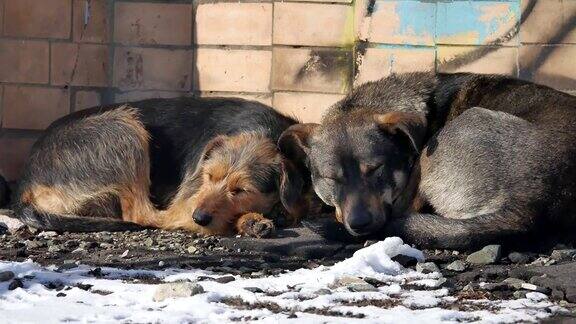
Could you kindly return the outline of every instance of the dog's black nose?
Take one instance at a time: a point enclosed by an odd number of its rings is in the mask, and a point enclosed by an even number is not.
[[[372,216],[369,212],[365,211],[357,211],[350,215],[349,215],[347,223],[349,227],[355,234],[360,235],[368,234],[371,230],[372,220]]]
[[[196,210],[195,210],[192,216],[193,220],[199,225],[202,226],[206,226],[210,223],[212,219],[212,215],[208,213],[198,209]]]

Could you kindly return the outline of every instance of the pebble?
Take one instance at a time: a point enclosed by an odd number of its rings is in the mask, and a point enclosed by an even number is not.
[[[513,252],[508,255],[508,259],[513,263],[518,264],[524,264],[528,262],[529,260],[529,256],[525,254],[517,252]]]
[[[14,272],[10,271],[3,271],[1,272],[0,273],[0,282],[4,282],[7,281],[12,280],[15,276]]]
[[[550,258],[554,260],[557,261],[573,260],[576,255],[576,249],[563,249],[559,250],[556,250],[552,251]]]
[[[21,229],[21,228],[25,227],[25,224],[15,218],[9,217],[5,215],[0,215],[0,228],[4,229],[4,232],[7,232],[14,233]],[[0,229],[0,233],[2,230]]]
[[[57,236],[57,233],[54,231],[42,231],[36,236],[46,238],[53,237]]]
[[[514,298],[518,299],[525,298],[526,298],[527,293],[526,291],[518,290],[519,291],[514,291],[513,294]]]
[[[466,261],[473,264],[479,265],[495,263],[500,259],[501,255],[501,245],[488,245],[478,251],[471,254],[467,257]]]
[[[224,284],[227,283],[231,282],[236,280],[235,277],[231,276],[223,276],[215,279],[216,282]]]
[[[153,239],[149,237],[144,241],[144,245],[148,247],[151,247],[154,243]]]
[[[465,270],[467,266],[464,262],[460,260],[456,260],[446,266],[446,270],[447,269],[452,271],[461,272]]]
[[[128,257],[129,251],[128,249],[124,251],[120,256],[121,258],[125,258]]]
[[[504,280],[503,283],[507,284],[510,287],[517,290],[522,288],[522,284],[523,284],[526,282],[522,280],[517,278],[512,278],[512,277]]]
[[[346,276],[344,277],[338,278],[329,286],[332,288],[336,288],[345,287],[349,290],[354,292],[369,291],[377,291],[377,288],[360,278],[351,276]]]
[[[550,289],[548,288],[542,287],[529,283],[523,283],[522,285],[521,283],[521,288],[527,290],[543,293],[550,293]]]
[[[391,260],[397,262],[404,267],[411,267],[417,264],[417,259],[413,257],[400,254],[397,255],[391,258]]]
[[[262,293],[265,292],[261,289],[257,287],[244,287],[244,289],[253,293]]]
[[[433,262],[425,262],[423,263],[417,263],[416,266],[416,271],[420,272],[425,274],[435,272],[440,272],[440,270],[437,265]]]
[[[171,283],[162,284],[157,287],[153,297],[153,300],[157,302],[163,301],[169,298],[177,298],[188,297],[203,293],[205,292],[202,286],[198,284],[189,282],[173,282]]]
[[[14,290],[18,288],[23,288],[24,286],[22,280],[18,278],[16,278],[9,284],[8,289],[9,290]]]
[[[328,295],[332,294],[332,291],[329,289],[323,288],[318,290],[314,293],[317,295]]]
[[[190,245],[187,249],[187,252],[191,254],[195,254],[198,250],[194,245]]]
[[[165,264],[165,262],[161,260],[161,261],[158,262],[158,266],[161,267],[163,267]]]
[[[62,251],[62,250],[61,246],[57,245],[52,245],[48,247],[48,252],[55,253]]]

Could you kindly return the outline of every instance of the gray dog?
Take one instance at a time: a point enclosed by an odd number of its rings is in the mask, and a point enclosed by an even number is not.
[[[403,75],[396,75],[362,85],[328,110],[321,124],[306,124],[294,125],[284,132],[279,141],[281,149],[293,159],[304,159],[311,174],[314,190],[325,203],[336,208],[336,217],[354,237],[372,234],[399,235],[406,240],[424,247],[467,249],[492,242],[502,242],[506,239],[521,237],[546,227],[559,229],[576,224],[576,97],[539,85],[507,77],[491,75],[411,73]]]

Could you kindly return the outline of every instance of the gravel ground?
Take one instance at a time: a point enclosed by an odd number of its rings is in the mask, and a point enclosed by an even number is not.
[[[0,223],[0,261],[24,261],[30,259],[43,266],[54,265],[61,269],[71,269],[80,264],[91,266],[97,275],[99,267],[159,270],[167,268],[204,269],[217,273],[239,275],[243,277],[257,278],[302,268],[314,268],[320,265],[331,265],[352,255],[354,251],[373,242],[346,244],[325,240],[307,228],[302,227],[277,231],[277,237],[269,239],[198,237],[185,232],[170,232],[158,230],[146,230],[138,232],[62,233],[39,231],[25,227],[12,231],[2,228]],[[558,245],[542,253],[514,252],[504,251],[498,246],[489,246],[475,253],[470,254],[444,250],[425,250],[426,263],[416,263],[415,259],[404,257],[396,260],[405,266],[426,273],[439,269],[445,279],[443,286],[449,290],[451,295],[463,300],[486,299],[515,299],[525,297],[528,292],[542,292],[558,305],[568,310],[560,316],[553,316],[552,320],[568,319],[576,321],[576,250],[572,246]],[[158,278],[135,278],[143,282],[155,283]],[[238,300],[226,301],[241,307],[256,307],[244,305]],[[365,303],[380,307],[390,307],[394,305],[377,305],[367,300]],[[274,311],[274,305],[256,305]],[[459,303],[463,307],[470,307],[468,303]]]

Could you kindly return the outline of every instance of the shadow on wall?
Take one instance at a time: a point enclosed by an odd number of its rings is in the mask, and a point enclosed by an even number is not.
[[[518,36],[520,30],[523,24],[529,20],[537,3],[537,0],[530,0],[521,14],[521,18],[519,25],[515,26],[509,30],[501,37],[485,46],[470,52],[459,55],[449,61],[441,62],[437,67],[438,70],[455,70],[473,63],[491,53],[496,51],[501,48],[488,45],[498,45],[509,41]],[[523,79],[534,79],[531,77],[538,73],[538,78],[540,83],[553,84],[576,84],[576,80],[568,77],[548,74],[539,70],[545,64],[547,60],[551,58],[558,47],[554,46],[539,46],[538,54],[534,55],[528,60],[522,63],[528,69],[521,69],[519,77]],[[563,24],[555,31],[555,34],[548,38],[547,44],[559,44],[571,32],[576,29],[576,12],[572,12],[565,20]],[[372,6],[375,0],[371,0]]]

